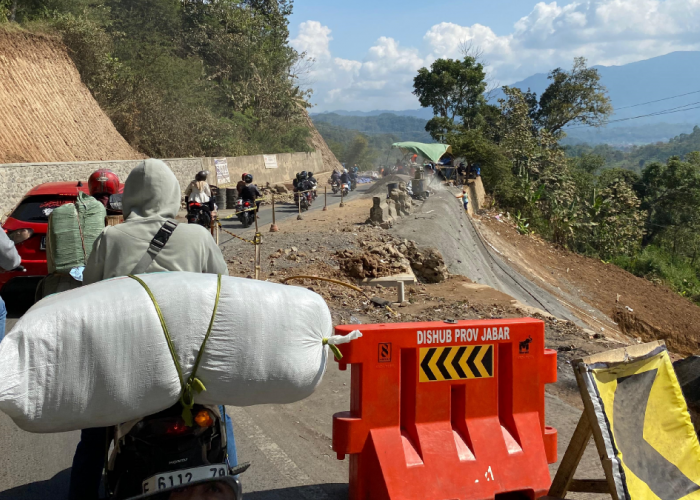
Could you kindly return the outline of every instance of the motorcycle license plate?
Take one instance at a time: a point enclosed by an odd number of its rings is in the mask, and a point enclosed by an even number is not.
[[[46,235],[43,235],[41,239],[40,246],[40,250],[45,251],[46,249]]]
[[[144,481],[142,485],[144,494],[170,488],[184,486],[190,483],[216,477],[225,477],[227,474],[227,465],[209,465],[200,467],[182,470],[174,471],[154,476]]]

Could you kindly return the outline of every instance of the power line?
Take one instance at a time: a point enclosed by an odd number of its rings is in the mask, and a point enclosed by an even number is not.
[[[700,109],[700,106],[695,105],[700,105],[700,101],[691,103],[685,105],[670,109],[638,116],[614,120],[609,121],[606,124],[616,123],[634,120],[649,117],[660,116],[682,112],[691,110]],[[576,127],[568,127],[563,130],[571,130],[583,128],[592,128],[592,125],[584,125]],[[688,107],[690,106],[697,106],[695,107]]]
[[[694,94],[700,93],[700,90],[695,91],[679,95],[661,99],[633,105],[617,108],[618,112],[620,110],[633,108],[650,104],[661,102],[678,98]]]

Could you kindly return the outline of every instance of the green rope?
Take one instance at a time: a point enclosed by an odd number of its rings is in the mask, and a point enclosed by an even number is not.
[[[128,276],[141,284],[151,299],[158,315],[169,349],[177,371],[182,389],[180,401],[183,408],[182,417],[186,425],[191,427],[193,424],[192,409],[195,403],[195,397],[194,393],[200,393],[206,390],[206,388],[200,379],[196,377],[196,373],[199,367],[204,351],[207,342],[211,333],[220,298],[221,286],[221,275],[218,275],[217,282],[217,291],[215,303],[208,329],[200,349],[190,377],[185,382],[180,364],[176,355],[174,346],[171,338],[161,310],[155,297],[146,283],[137,276],[132,275]]]
[[[329,338],[324,338],[322,341],[323,346],[328,345],[333,353],[337,361],[340,361],[343,357],[342,353],[336,345],[330,344],[328,342]]]

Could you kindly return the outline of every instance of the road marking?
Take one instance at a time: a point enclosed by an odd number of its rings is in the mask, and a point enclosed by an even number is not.
[[[281,474],[290,481],[290,486],[300,487],[298,493],[307,500],[329,500],[328,496],[321,487],[313,483],[310,477],[304,473],[290,457],[270,438],[263,431],[243,408],[227,406],[226,411],[236,424],[233,429],[238,428],[238,433],[245,432],[247,436]]]

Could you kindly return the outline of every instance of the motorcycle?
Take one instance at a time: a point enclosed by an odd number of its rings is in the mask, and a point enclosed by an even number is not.
[[[252,210],[254,207],[253,203],[247,200],[244,201],[241,197],[237,201],[236,208],[237,216],[239,220],[242,224],[244,228],[248,228],[255,223],[255,210]]]
[[[339,182],[335,181],[332,181],[330,182],[332,191],[334,195],[337,195],[340,189],[340,185]]]
[[[188,205],[188,209],[187,220],[189,224],[198,224],[204,227],[208,230],[211,228],[212,216],[209,206],[201,204],[197,202],[190,202]]]
[[[311,204],[312,198],[310,192],[302,193],[296,192],[294,196],[294,201],[299,207],[302,212],[307,211]]]
[[[341,187],[343,196],[348,196],[350,191],[350,185],[346,183],[343,183]]]
[[[216,407],[197,405],[192,409],[194,420],[192,428],[187,426],[182,417],[182,406],[178,403],[173,407],[138,421],[119,425],[110,429],[113,434],[114,446],[105,474],[105,486],[108,500],[120,500],[175,489],[186,489],[204,481],[225,480],[233,489],[236,500],[241,498],[240,482],[235,476],[247,470],[249,463],[230,469],[226,452],[226,433],[224,420]]]

